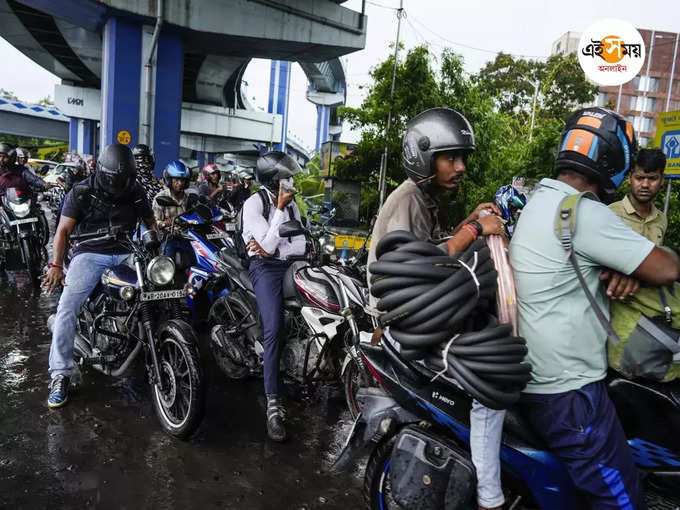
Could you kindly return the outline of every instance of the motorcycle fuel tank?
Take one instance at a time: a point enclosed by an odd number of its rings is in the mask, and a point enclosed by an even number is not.
[[[125,264],[120,264],[106,269],[101,278],[101,283],[106,293],[120,300],[120,289],[124,287],[130,286],[136,289],[139,286],[136,271],[131,267]]]

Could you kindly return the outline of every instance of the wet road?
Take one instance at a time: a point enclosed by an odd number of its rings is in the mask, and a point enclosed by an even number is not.
[[[290,439],[283,445],[266,440],[262,381],[229,382],[218,372],[206,348],[202,346],[205,374],[208,388],[206,412],[202,426],[190,441],[177,441],[163,434],[153,412],[141,365],[137,365],[128,379],[113,379],[86,369],[81,387],[64,409],[49,410],[46,405],[48,375],[46,371],[50,339],[45,320],[56,307],[56,296],[37,295],[24,273],[0,274],[0,508],[32,509],[95,508],[135,509],[150,508],[177,509],[360,509],[360,490],[363,465],[348,475],[332,476],[323,471],[340,449],[350,425],[340,389],[318,388],[308,397],[292,394],[287,403]]]

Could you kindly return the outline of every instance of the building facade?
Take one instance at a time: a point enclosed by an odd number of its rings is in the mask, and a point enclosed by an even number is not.
[[[599,86],[594,104],[598,106],[607,106],[624,115],[633,125],[641,146],[645,146],[652,141],[655,133],[658,116],[660,112],[680,110],[680,62],[679,33],[642,29],[638,29],[644,41],[646,50],[645,61],[640,72],[633,80],[620,86]],[[578,49],[579,33],[567,32],[552,44],[552,54],[562,54],[575,53]]]

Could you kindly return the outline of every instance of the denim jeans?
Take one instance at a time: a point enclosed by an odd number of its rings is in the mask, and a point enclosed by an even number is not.
[[[470,416],[470,437],[471,457],[477,473],[477,497],[479,506],[489,508],[500,507],[505,502],[501,484],[500,449],[505,411],[492,410],[473,400]]]
[[[49,356],[49,374],[53,378],[61,374],[69,376],[73,368],[73,350],[75,335],[76,322],[80,309],[99,281],[102,275],[107,268],[121,263],[129,254],[111,255],[92,253],[79,253],[72,260],[67,270],[65,285],[59,301],[53,328],[52,339]]]

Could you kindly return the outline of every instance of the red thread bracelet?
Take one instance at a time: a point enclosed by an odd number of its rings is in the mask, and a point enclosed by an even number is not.
[[[54,264],[51,262],[50,261],[47,265],[47,267],[51,269],[51,268],[55,267],[63,270],[63,266]]]
[[[474,226],[467,224],[466,224],[461,227],[461,228],[466,230],[472,234],[473,235],[473,239],[476,240],[478,236],[477,230]]]

